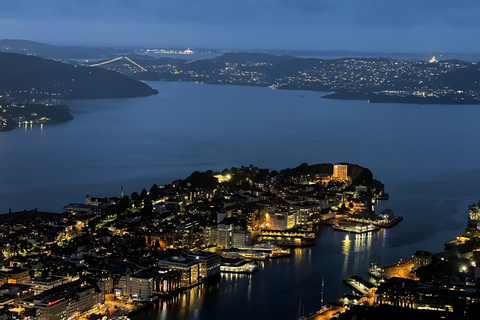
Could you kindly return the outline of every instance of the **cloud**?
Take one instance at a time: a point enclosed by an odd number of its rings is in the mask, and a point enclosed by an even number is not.
[[[371,0],[157,0],[3,0],[0,20],[9,20],[11,27],[1,29],[0,37],[23,37],[30,34],[30,39],[45,39],[49,37],[61,41],[69,36],[80,41],[109,41],[118,43],[124,41],[129,43],[163,41],[170,43],[193,42],[202,42],[206,45],[217,44],[257,47],[263,45],[270,47],[284,48],[294,43],[303,47],[326,46],[348,48],[348,45],[384,45],[393,48],[393,43],[399,39],[404,43],[411,42],[418,46],[425,42],[425,47],[430,47],[437,41],[444,41],[444,47],[461,44],[458,35],[467,32],[479,32],[480,20],[476,16],[480,9],[480,2],[466,0]],[[381,37],[381,44],[374,42]]]

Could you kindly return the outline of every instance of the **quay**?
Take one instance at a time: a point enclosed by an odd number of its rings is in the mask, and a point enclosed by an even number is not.
[[[356,275],[353,275],[348,277],[343,280],[346,284],[356,291],[362,294],[362,295],[366,295],[370,289],[375,288],[375,287],[372,283],[365,279],[361,277]]]
[[[349,307],[355,305],[357,305],[359,300],[363,297],[361,296],[351,295],[347,294],[343,294],[338,297],[331,301],[330,300],[330,305],[334,306],[345,307]]]

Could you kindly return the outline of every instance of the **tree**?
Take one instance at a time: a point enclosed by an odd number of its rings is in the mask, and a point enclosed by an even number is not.
[[[147,198],[148,194],[146,189],[144,187],[141,192],[140,197],[141,200],[145,200]]]

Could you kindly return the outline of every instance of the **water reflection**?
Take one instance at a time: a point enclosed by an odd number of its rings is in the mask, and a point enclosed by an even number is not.
[[[292,254],[294,261],[294,267],[297,268],[303,266],[309,265],[311,261],[312,256],[312,249],[310,248],[294,248]]]
[[[345,274],[347,273],[348,267],[348,263],[350,251],[351,244],[350,235],[346,233],[344,241],[343,239],[342,242],[342,252],[344,256],[344,261],[342,269],[342,273]]]

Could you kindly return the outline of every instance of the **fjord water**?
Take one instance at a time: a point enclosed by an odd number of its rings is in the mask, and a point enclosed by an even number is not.
[[[468,205],[480,199],[480,137],[478,133],[480,106],[373,104],[363,101],[330,100],[321,98],[322,93],[233,86],[217,86],[194,83],[168,82],[149,82],[160,94],[151,97],[128,99],[73,101],[69,103],[75,119],[71,122],[40,127],[22,127],[0,135],[0,211],[31,209],[59,211],[69,202],[82,202],[86,194],[97,196],[119,196],[121,185],[127,194],[187,176],[195,170],[220,170],[234,166],[251,165],[278,170],[303,163],[338,162],[356,163],[372,170],[374,177],[385,183],[390,200],[380,203],[378,209],[389,208],[406,218],[395,228],[361,236],[335,232],[327,227],[320,227],[317,246],[295,250],[291,258],[269,261],[253,276],[223,276],[218,283],[202,285],[139,314],[133,319],[268,319],[273,318],[294,319],[301,299],[306,315],[320,308],[321,277],[325,277],[325,302],[348,290],[342,283],[341,279],[350,274],[367,275],[366,269],[374,259],[385,264],[408,258],[418,249],[436,251],[442,250],[444,242],[458,235],[466,225]]]

